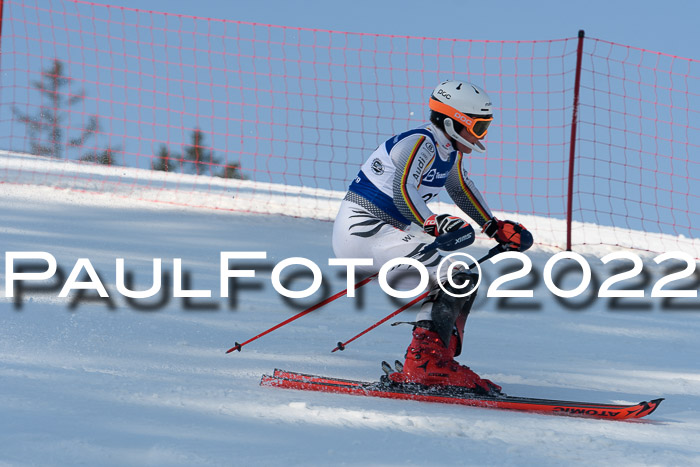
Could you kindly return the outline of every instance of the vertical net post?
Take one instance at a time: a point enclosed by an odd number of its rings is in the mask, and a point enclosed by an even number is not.
[[[0,0],[0,55],[2,52],[2,30],[3,16],[4,4],[4,0]]]
[[[568,183],[567,213],[566,230],[567,239],[566,250],[571,251],[573,196],[574,170],[575,162],[576,137],[578,113],[579,97],[581,70],[582,63],[583,41],[585,35],[584,30],[579,30],[578,36],[577,59],[575,74],[574,94],[571,129],[570,144]]]

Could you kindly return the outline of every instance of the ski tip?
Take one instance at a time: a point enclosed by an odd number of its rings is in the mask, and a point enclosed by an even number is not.
[[[657,399],[651,400],[647,402],[642,402],[638,405],[642,407],[641,408],[633,412],[631,416],[627,418],[641,418],[651,414],[657,409],[660,404],[665,398],[659,398]]]
[[[659,399],[655,399],[648,402],[648,405],[652,407],[652,412],[659,406],[661,402],[665,400],[664,398],[657,398]]]
[[[651,400],[647,402],[643,402],[642,404],[645,404],[649,406],[654,408],[658,407],[663,400],[666,400],[663,398],[659,398],[657,399]]]

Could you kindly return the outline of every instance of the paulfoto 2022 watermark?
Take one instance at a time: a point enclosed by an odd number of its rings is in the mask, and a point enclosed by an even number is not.
[[[697,299],[700,279],[694,258],[686,253],[677,251],[660,254],[652,259],[655,265],[674,264],[653,282],[640,256],[627,250],[621,250],[592,261],[575,252],[561,252],[554,254],[547,260],[541,273],[535,270],[530,256],[517,252],[504,252],[488,259],[493,264],[508,262],[511,270],[491,280],[485,294],[487,298],[533,299],[541,279],[545,290],[559,300],[572,299],[585,295],[590,298],[625,299],[630,298]],[[166,293],[165,299],[157,302],[164,306],[171,297],[185,300],[218,298],[231,299],[232,285],[240,279],[256,278],[256,267],[245,267],[244,262],[268,260],[266,251],[224,251],[219,254],[217,271],[219,280],[218,290],[190,288],[191,279],[188,272],[183,272],[183,259],[173,257],[171,270],[164,269],[162,258],[152,258],[151,286],[144,290],[133,290],[133,272],[126,270],[126,258],[114,258],[114,291],[109,291],[89,258],[77,258],[67,277],[53,254],[45,251],[5,251],[5,297],[13,299],[16,308],[21,308],[23,295],[28,291],[57,292],[57,298],[67,298],[72,294],[90,292],[106,300],[118,295],[139,310],[138,303]],[[464,297],[474,293],[480,286],[482,275],[480,263],[469,254],[459,252],[445,256],[434,271],[413,258],[397,257],[381,265],[375,275],[382,291],[390,297],[402,299],[417,297],[431,286],[431,277],[445,277],[452,288],[445,288],[440,281],[435,281],[447,294]],[[317,294],[324,280],[322,269],[314,261],[301,257],[290,257],[260,269],[270,270],[270,281],[275,292],[286,299],[302,299]],[[329,258],[326,263],[346,276],[346,296],[355,297],[355,285],[364,278],[358,276],[358,269],[367,270],[375,266],[371,258]],[[412,290],[398,290],[391,285],[390,275],[398,269],[419,276],[418,284]],[[282,278],[286,271],[300,269],[311,278],[311,284],[301,290],[291,290]],[[477,281],[458,284],[451,279],[455,270],[471,268],[478,270]],[[619,262],[611,275],[601,282],[595,271]],[[577,276],[578,284],[561,287],[562,279],[573,270]],[[528,277],[534,278],[524,287],[521,280]],[[695,303],[684,303],[685,309],[694,309]],[[566,268],[553,273],[560,264],[567,264]],[[507,287],[508,282],[520,284],[517,288]],[[599,262],[592,269],[591,261]],[[669,286],[676,281],[680,286]]]

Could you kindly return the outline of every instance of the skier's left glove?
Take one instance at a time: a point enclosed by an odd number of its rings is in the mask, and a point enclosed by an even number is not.
[[[463,227],[468,224],[464,219],[446,214],[433,214],[424,221],[423,230],[431,236],[436,237],[445,233],[454,231]]]
[[[531,247],[533,243],[533,238],[531,233],[522,225],[509,220],[501,221],[494,217],[483,225],[482,230],[485,234],[497,241],[507,251],[525,251]]]

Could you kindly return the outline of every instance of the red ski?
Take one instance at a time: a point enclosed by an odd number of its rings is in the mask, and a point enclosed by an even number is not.
[[[662,398],[630,405],[592,403],[517,397],[502,394],[492,395],[482,395],[457,387],[428,387],[411,384],[399,384],[391,382],[384,376],[379,382],[367,382],[347,380],[329,377],[310,375],[276,369],[273,375],[263,375],[260,385],[282,388],[328,392],[333,393],[452,404],[549,414],[587,417],[618,420],[641,418],[651,414],[661,402]]]

